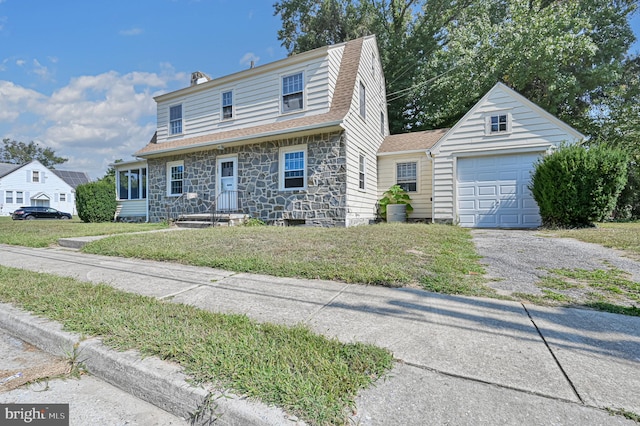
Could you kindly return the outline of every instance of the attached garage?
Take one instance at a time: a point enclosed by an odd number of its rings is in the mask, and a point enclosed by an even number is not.
[[[500,228],[537,228],[541,223],[538,207],[528,187],[535,162],[541,153],[527,153],[523,154],[457,158],[457,200],[456,205],[459,225],[465,227]]]

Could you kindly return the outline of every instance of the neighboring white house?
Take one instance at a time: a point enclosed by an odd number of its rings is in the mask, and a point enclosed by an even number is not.
[[[22,206],[47,206],[76,215],[75,198],[75,190],[78,185],[90,182],[87,173],[79,172],[49,169],[36,160],[29,163],[22,165],[0,163],[0,215],[6,216]]]
[[[498,83],[461,119],[450,129],[446,129],[389,136],[378,151],[378,178],[379,196],[392,185],[398,183],[407,189],[414,200],[411,219],[424,219],[436,222],[452,222],[464,227],[505,228],[533,228],[541,225],[538,207],[528,188],[535,163],[540,156],[551,151],[564,142],[573,143],[583,139],[583,135],[502,83]]]
[[[294,55],[282,60],[212,80],[199,73],[194,73],[190,87],[156,97],[157,107],[157,130],[151,142],[134,155],[143,162],[115,163],[120,218],[141,217],[143,205],[149,221],[158,221],[187,212],[229,211],[238,212],[276,224],[307,224],[321,226],[350,226],[375,221],[378,195],[376,154],[388,132],[384,78],[375,36],[370,36]]]

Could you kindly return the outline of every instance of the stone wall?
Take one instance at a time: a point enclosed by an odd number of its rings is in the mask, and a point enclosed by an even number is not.
[[[148,160],[149,176],[149,186],[148,190],[150,220],[154,222],[178,217],[182,213],[208,213],[216,192],[216,158],[220,155],[236,154],[238,159],[238,210],[250,217],[258,218],[270,224],[302,224],[318,226],[345,226],[346,210],[346,152],[343,132],[334,132],[227,148],[222,151],[211,150]],[[279,191],[279,147],[307,144],[307,190]],[[176,197],[166,197],[166,162],[184,160],[184,172],[183,189],[185,193],[197,193],[198,197],[187,200],[185,196],[176,201]]]

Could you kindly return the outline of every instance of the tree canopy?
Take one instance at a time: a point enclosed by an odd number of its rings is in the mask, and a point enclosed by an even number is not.
[[[625,101],[637,94],[637,57],[625,56],[634,39],[628,20],[637,7],[636,0],[593,0],[571,1],[533,0],[279,0],[274,5],[275,14],[281,17],[283,26],[277,35],[291,54],[330,44],[349,40],[369,34],[377,34],[386,80],[391,133],[451,126],[498,81],[503,82],[550,112],[589,135],[624,132],[619,121],[626,114],[625,108],[634,108]],[[605,112],[600,117],[594,111]]]
[[[68,159],[56,156],[54,149],[41,147],[39,144],[33,141],[26,143],[13,140],[8,138],[4,138],[0,150],[0,162],[23,165],[32,161],[37,160],[48,168],[52,168],[56,165],[65,163]]]

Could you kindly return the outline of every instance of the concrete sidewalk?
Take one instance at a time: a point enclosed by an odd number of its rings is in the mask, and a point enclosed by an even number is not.
[[[640,415],[640,318],[584,310],[547,308],[497,300],[441,295],[414,289],[393,289],[314,280],[278,278],[165,263],[87,255],[64,249],[37,249],[0,245],[0,265],[70,276],[86,281],[107,283],[117,288],[219,312],[242,313],[256,320],[287,324],[306,323],[316,332],[345,341],[364,341],[390,349],[399,361],[388,377],[359,395],[354,421],[367,425],[482,424],[575,424],[588,425],[635,424],[621,416],[611,416],[606,410],[623,410]],[[278,410],[255,404],[250,407],[256,424],[291,424],[292,420]],[[223,421],[233,424],[246,424],[247,420],[233,421],[236,412],[243,413],[246,408],[224,407]],[[107,380],[134,393],[136,382],[119,384],[117,374]],[[13,318],[0,317],[0,326],[11,331]],[[175,414],[184,417],[186,408],[181,406]]]

